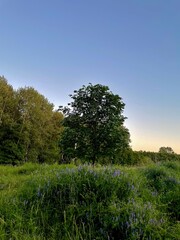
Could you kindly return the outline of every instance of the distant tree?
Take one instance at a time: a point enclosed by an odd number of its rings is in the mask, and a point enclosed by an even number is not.
[[[121,97],[112,93],[107,86],[105,86],[98,84],[94,85],[90,84],[87,86],[83,86],[79,90],[75,90],[73,95],[69,96],[74,100],[65,107],[60,107],[59,110],[63,112],[64,116],[63,124],[64,128],[60,144],[62,149],[63,157],[69,159],[77,157],[90,161],[94,164],[98,158],[104,156],[112,158],[119,152],[129,147],[130,137],[129,132],[125,126],[123,125],[125,118],[122,114],[125,105],[122,101]]]
[[[159,152],[162,153],[168,153],[173,154],[174,152],[172,148],[170,147],[160,147]]]

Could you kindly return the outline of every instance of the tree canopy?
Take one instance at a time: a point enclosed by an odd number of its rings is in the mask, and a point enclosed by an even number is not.
[[[87,86],[82,86],[79,90],[75,90],[73,94],[69,96],[74,100],[65,107],[61,106],[59,110],[64,114],[63,126],[65,128],[62,135],[60,144],[62,149],[63,157],[67,159],[75,158],[76,157],[85,159],[94,163],[99,157],[108,157],[113,158],[118,152],[128,148],[129,147],[130,137],[129,132],[125,126],[123,126],[125,118],[122,114],[125,106],[120,96],[112,93],[107,86],[104,86],[99,84],[93,85],[91,83]]]
[[[173,154],[174,152],[172,148],[170,147],[160,147],[159,152],[162,153],[168,153]]]
[[[0,150],[0,163],[10,163],[15,164],[18,162],[34,161],[32,162],[50,162],[58,160],[60,155],[59,142],[59,136],[62,129],[61,123],[63,116],[61,113],[53,110],[53,104],[51,103],[42,95],[32,87],[27,87],[14,90],[12,86],[8,84],[7,80],[3,77],[0,77],[0,143],[1,141]]]

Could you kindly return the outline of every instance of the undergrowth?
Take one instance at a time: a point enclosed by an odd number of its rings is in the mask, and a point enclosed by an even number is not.
[[[0,239],[5,240],[33,239],[36,240],[48,239],[77,240],[91,240],[95,239],[99,240],[140,239],[179,239],[180,233],[179,217],[180,207],[180,189],[179,184],[180,178],[179,174],[180,166],[180,162],[167,162],[149,166],[138,167],[100,166],[96,167],[90,166],[56,165],[42,165],[26,164],[20,167],[0,166],[0,190]]]

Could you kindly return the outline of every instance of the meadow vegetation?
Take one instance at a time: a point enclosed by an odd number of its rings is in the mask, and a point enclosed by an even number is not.
[[[106,239],[135,239],[179,239],[180,233],[180,185],[180,162],[176,161],[165,161],[167,162],[157,163],[136,167],[114,165],[104,166],[98,165],[94,166],[90,165],[82,165],[76,166],[72,164],[56,165],[58,164],[50,165],[45,164],[41,165],[30,163],[20,166],[0,166],[0,239],[5,240],[11,239],[15,240],[24,239],[32,239],[36,240],[47,239],[77,240]]]
[[[4,77],[0,77],[0,223],[0,239],[5,240],[60,240],[118,240],[123,239],[136,240],[179,239],[180,233],[180,175],[180,155],[176,154],[170,147],[162,147],[158,153],[144,152],[134,152],[130,146],[130,132],[124,125],[125,117],[123,116],[124,104],[121,97],[111,92],[108,87],[99,84],[84,86],[70,95],[73,101],[65,107],[61,107],[55,111],[52,103],[32,87],[27,87],[14,90]]]

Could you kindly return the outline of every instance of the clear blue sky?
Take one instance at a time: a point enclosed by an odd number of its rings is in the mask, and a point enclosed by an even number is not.
[[[70,100],[68,96],[73,90],[78,89],[84,84],[93,83],[107,84],[112,92],[120,95],[126,104],[124,113],[128,118],[125,125],[130,129],[133,149],[158,151],[161,146],[171,146],[175,152],[180,153],[180,11],[180,0],[29,0],[0,0],[0,75],[4,75],[10,84],[15,88],[27,86],[32,86],[45,96],[57,106],[66,104]]]

